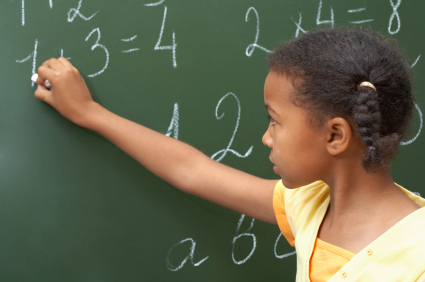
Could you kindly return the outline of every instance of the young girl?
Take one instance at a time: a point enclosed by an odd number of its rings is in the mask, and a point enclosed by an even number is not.
[[[38,70],[38,86],[34,96],[54,107],[65,117],[77,124],[101,134],[155,174],[183,191],[206,199],[252,217],[278,225],[289,243],[297,248],[297,281],[425,281],[425,228],[425,200],[394,183],[391,177],[389,163],[394,156],[411,118],[414,101],[409,74],[410,68],[394,41],[369,30],[340,28],[318,30],[284,43],[268,56],[270,71],[265,81],[264,92],[265,106],[270,116],[270,123],[262,142],[271,149],[270,160],[281,180],[265,180],[231,168],[214,161],[189,145],[156,132],[111,113],[93,100],[79,72],[64,58],[47,60]],[[52,84],[50,91],[42,85],[47,78]]]

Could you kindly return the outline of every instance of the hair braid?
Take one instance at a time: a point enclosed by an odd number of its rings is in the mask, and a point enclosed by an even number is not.
[[[357,126],[357,130],[360,135],[363,142],[367,147],[364,155],[363,156],[363,167],[367,170],[374,171],[377,167],[383,163],[381,151],[377,142],[379,138],[379,132],[381,121],[381,115],[379,110],[378,93],[369,87],[363,87],[359,86],[354,96],[353,115],[353,119]]]

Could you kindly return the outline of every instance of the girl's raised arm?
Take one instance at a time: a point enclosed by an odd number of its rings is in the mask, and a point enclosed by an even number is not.
[[[56,109],[65,117],[76,124],[99,133],[156,175],[182,191],[189,193],[263,221],[276,224],[272,201],[274,186],[278,180],[265,180],[221,164],[211,159],[198,150],[184,143],[123,118],[107,110],[92,100],[90,93],[83,79],[76,68],[64,58],[47,60],[38,70],[38,86],[35,92],[35,97],[47,103]],[[51,89],[47,90],[43,85],[46,78],[52,84]]]

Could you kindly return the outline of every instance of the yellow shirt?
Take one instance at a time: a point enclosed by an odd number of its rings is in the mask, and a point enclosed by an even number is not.
[[[328,282],[343,281],[425,281],[425,209],[421,208],[407,216],[354,256],[331,278]],[[273,203],[278,223],[283,234],[291,245],[295,246],[297,253],[297,282],[305,282],[310,281],[310,261],[316,241],[318,230],[326,212],[330,200],[329,189],[326,183],[320,181],[295,189],[286,189],[279,180],[274,192]],[[403,188],[398,186],[405,194],[421,207],[425,207],[425,199]]]

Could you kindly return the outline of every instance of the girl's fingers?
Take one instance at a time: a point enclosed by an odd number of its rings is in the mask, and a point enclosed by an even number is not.
[[[37,84],[44,84],[45,80],[53,81],[56,76],[57,76],[57,72],[51,68],[48,67],[44,65],[43,65],[38,68],[38,79],[36,80]]]
[[[59,61],[65,66],[69,67],[73,69],[74,69],[74,67],[67,59],[63,57],[59,57],[58,60]]]
[[[85,110],[93,101],[89,91],[77,69],[72,66],[65,58],[60,58],[58,59],[51,59],[43,63],[42,65],[38,70],[38,78],[36,82],[39,84],[35,93],[35,97],[49,104],[65,117],[74,122],[80,122],[86,115]],[[50,91],[43,85],[47,79],[51,84]]]
[[[50,68],[55,70],[59,70],[64,68],[65,66],[62,62],[55,58],[51,58],[43,63],[42,66]]]
[[[51,91],[47,90],[47,88],[43,85],[39,84],[38,83],[37,88],[34,94],[36,98],[50,105],[52,105],[51,96]]]

